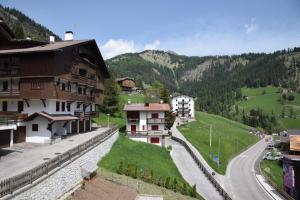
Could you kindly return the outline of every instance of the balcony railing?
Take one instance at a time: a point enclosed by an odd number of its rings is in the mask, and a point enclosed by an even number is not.
[[[10,89],[6,90],[0,90],[0,96],[5,97],[19,96],[20,94],[20,90],[16,89]]]
[[[129,118],[126,120],[130,123],[138,123],[139,121],[139,119],[137,118]]]
[[[4,120],[5,121],[15,121],[13,122],[18,121],[22,121],[28,117],[28,114],[26,113],[22,114],[24,113],[19,113],[16,111],[0,111],[0,119]]]
[[[165,123],[165,119],[163,118],[148,118],[147,121],[148,124]]]
[[[74,113],[75,116],[80,118],[91,117],[96,117],[97,113],[96,111],[83,111],[75,110]]]
[[[169,133],[169,131],[167,130],[150,130],[146,131],[127,131],[127,135],[130,136],[145,136],[160,135],[168,135]]]

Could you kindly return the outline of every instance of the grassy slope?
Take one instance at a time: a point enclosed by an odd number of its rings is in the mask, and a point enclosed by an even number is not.
[[[204,159],[208,162],[211,167],[221,174],[225,174],[226,168],[229,161],[233,156],[240,152],[244,149],[258,141],[256,137],[248,133],[249,127],[237,122],[229,120],[225,118],[215,115],[200,112],[196,112],[196,117],[197,121],[189,123],[189,124],[179,127],[179,129],[183,134],[199,151],[203,155]],[[214,162],[210,156],[209,137],[209,125],[212,124],[212,151],[215,156],[218,156],[219,137],[221,142],[220,149],[220,158],[221,164],[219,169],[216,162]]]
[[[260,88],[242,88],[243,95],[249,96],[249,100],[245,101],[239,101],[238,103],[239,107],[243,108],[247,111],[253,109],[260,108],[267,113],[271,114],[272,112],[278,117],[279,121],[284,128],[300,128],[300,94],[294,92],[295,100],[293,101],[285,101],[284,105],[277,100],[282,96],[279,92],[279,88],[275,87],[262,87]],[[292,106],[297,116],[297,119],[289,118],[289,111]],[[286,118],[282,119],[280,116],[285,107],[285,114]],[[262,94],[263,90],[265,90],[267,94]]]
[[[271,180],[273,182],[277,185],[277,187],[282,189],[283,187],[283,178],[282,165],[281,167],[278,163],[278,161],[274,161],[262,160],[260,164],[260,166],[262,170]]]
[[[180,183],[181,186],[184,180],[173,162],[167,150],[158,146],[150,144],[140,142],[136,142],[131,140],[120,134],[118,140],[116,141],[108,155],[105,156],[98,164],[102,167],[111,171],[116,172],[119,165],[120,161],[123,161],[125,167],[128,164],[134,164],[140,169],[144,169],[153,170],[155,179],[156,181],[161,175],[164,181],[166,177],[170,176],[172,181],[175,176]]]

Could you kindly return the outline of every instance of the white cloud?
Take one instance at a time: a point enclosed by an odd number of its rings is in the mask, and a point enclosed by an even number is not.
[[[245,24],[244,26],[246,33],[250,33],[256,31],[258,27],[257,23],[255,23],[256,19],[257,18],[252,18],[250,23],[249,24]]]
[[[160,41],[159,40],[155,40],[153,43],[145,44],[144,49],[145,50],[157,50],[158,49],[160,45]]]
[[[105,60],[106,59],[111,58],[120,54],[129,53],[133,53],[138,51],[138,49],[136,45],[133,40],[125,40],[121,39],[113,40],[115,39],[110,39],[103,45],[99,45],[99,46]]]

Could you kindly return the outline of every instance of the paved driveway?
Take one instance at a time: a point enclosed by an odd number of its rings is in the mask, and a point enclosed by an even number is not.
[[[182,145],[174,141],[169,139],[167,143],[172,145],[172,147],[171,156],[178,169],[186,181],[191,185],[196,184],[197,190],[197,191],[200,195],[206,199],[211,199],[215,200],[222,199],[222,198],[219,193],[210,182],[203,173],[198,167],[190,155]]]
[[[61,153],[65,152],[70,149],[86,141],[95,136],[103,133],[108,128],[99,128],[99,129],[89,132],[72,136],[52,145],[48,145],[44,144],[45,145],[38,144],[24,143],[16,146],[11,149],[8,148],[0,151],[0,153],[5,155],[0,158],[0,181],[23,172],[32,168],[56,156]]]

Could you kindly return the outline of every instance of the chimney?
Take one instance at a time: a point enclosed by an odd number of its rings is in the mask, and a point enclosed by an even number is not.
[[[49,41],[50,43],[54,43],[55,41],[55,37],[51,35],[50,34]]]
[[[73,32],[71,31],[66,31],[65,34],[65,41],[72,41],[73,39]]]
[[[149,107],[149,103],[145,103],[145,107]]]

